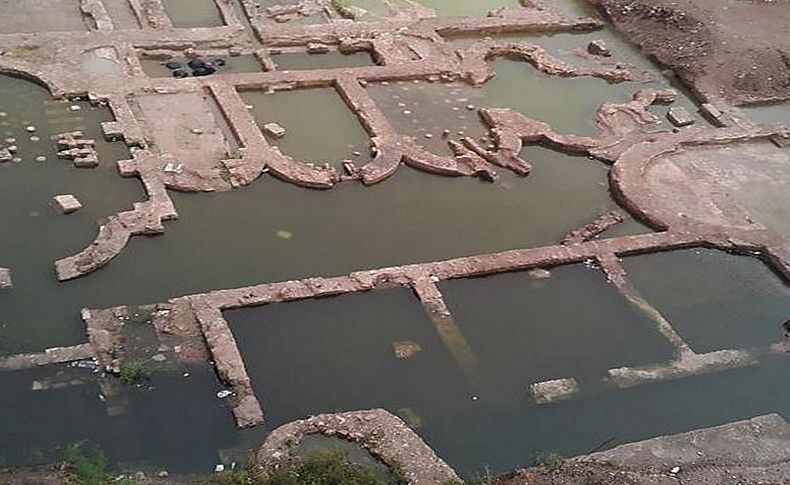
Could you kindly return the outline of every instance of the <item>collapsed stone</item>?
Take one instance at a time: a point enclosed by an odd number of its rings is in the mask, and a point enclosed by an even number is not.
[[[595,40],[588,43],[587,50],[590,54],[598,56],[610,57],[612,55],[610,50],[606,44],[603,40]]]

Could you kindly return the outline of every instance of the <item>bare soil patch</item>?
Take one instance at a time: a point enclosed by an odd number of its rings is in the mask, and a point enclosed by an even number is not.
[[[775,102],[790,99],[790,0],[590,0],[621,30],[648,53],[673,70],[692,89],[708,101],[719,97],[735,105]]]

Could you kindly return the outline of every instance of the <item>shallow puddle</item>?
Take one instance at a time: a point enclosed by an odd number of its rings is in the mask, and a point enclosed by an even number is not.
[[[0,0],[0,33],[5,34],[41,32],[78,31],[88,30],[91,24],[90,18],[84,17],[80,9],[78,0]]]
[[[185,28],[214,27],[225,25],[220,12],[214,0],[162,0],[165,10],[175,28]]]
[[[111,19],[115,29],[137,29],[141,27],[137,17],[128,0],[102,0],[103,3]]]
[[[517,8],[521,4],[520,0],[416,0],[416,2],[426,7],[434,9],[439,16],[485,16],[491,11],[503,7],[510,7]]]
[[[633,94],[641,89],[675,89],[679,95],[677,100],[671,105],[650,106],[650,111],[659,118],[664,129],[673,127],[666,118],[669,106],[685,107],[699,125],[709,126],[708,122],[698,113],[698,107],[680,84],[662,76],[659,67],[644,57],[636,47],[629,43],[618,33],[607,26],[598,31],[583,33],[565,33],[548,35],[511,34],[491,35],[487,36],[498,43],[521,42],[537,44],[553,56],[571,65],[582,67],[600,66],[583,55],[591,41],[603,40],[613,55],[606,62],[627,62],[648,74],[644,81],[614,84],[590,77],[566,78],[544,74],[525,61],[507,57],[496,58],[492,63],[496,76],[484,85],[479,96],[483,106],[512,108],[530,117],[547,122],[558,132],[578,135],[597,136],[598,131],[593,122],[593,114],[603,102],[621,103],[630,101]],[[467,48],[480,37],[449,37],[448,41],[458,49]]]
[[[293,53],[288,52],[277,54],[273,54],[272,58],[277,65],[277,69],[282,71],[295,70],[330,69],[354,67],[362,67],[375,65],[369,53],[365,52],[356,52],[347,54],[336,51],[321,54]]]
[[[623,264],[633,285],[670,321],[675,329],[696,352],[702,352],[770,345],[783,339],[783,324],[790,316],[790,289],[761,260],[708,249],[694,249],[651,254],[624,258]]]
[[[296,160],[321,165],[325,163],[339,167],[342,160],[354,160],[360,167],[371,160],[368,135],[354,114],[348,107],[335,89],[331,88],[311,88],[288,91],[279,91],[271,94],[261,91],[244,91],[240,93],[244,102],[253,107],[249,110],[261,127],[268,123],[277,123],[287,131],[282,138],[277,138],[264,131],[270,144],[278,146],[283,153],[292,157]]]
[[[771,105],[741,107],[742,111],[747,115],[750,120],[759,123],[790,123],[790,102]]]

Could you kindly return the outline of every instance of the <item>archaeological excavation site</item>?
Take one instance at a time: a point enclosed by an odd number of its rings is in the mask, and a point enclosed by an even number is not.
[[[479,485],[722,485],[790,484],[790,182],[790,0],[0,0],[0,484]]]

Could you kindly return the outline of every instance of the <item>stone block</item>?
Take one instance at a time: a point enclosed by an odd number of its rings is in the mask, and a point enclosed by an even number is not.
[[[52,204],[55,209],[64,214],[69,214],[74,212],[82,208],[82,205],[76,197],[67,193],[66,195],[60,195],[53,197]]]
[[[13,285],[11,275],[11,271],[6,268],[0,267],[0,289],[4,289],[11,288]]]
[[[668,110],[667,116],[668,120],[674,125],[678,127],[683,127],[691,125],[695,123],[694,119],[691,115],[685,108],[681,107],[673,107]]]
[[[286,133],[286,129],[280,125],[276,123],[266,123],[263,127],[265,133],[275,138],[282,138]]]
[[[73,160],[74,166],[78,168],[94,168],[98,166],[99,162],[97,156],[93,153],[87,155],[78,157]]]
[[[573,378],[562,378],[564,379],[549,380],[536,383],[529,386],[529,391],[533,398],[537,404],[546,404],[568,399],[578,393],[579,389],[578,382]]]
[[[307,44],[307,52],[311,54],[321,54],[328,53],[330,49],[328,45],[321,43],[314,42]]]

